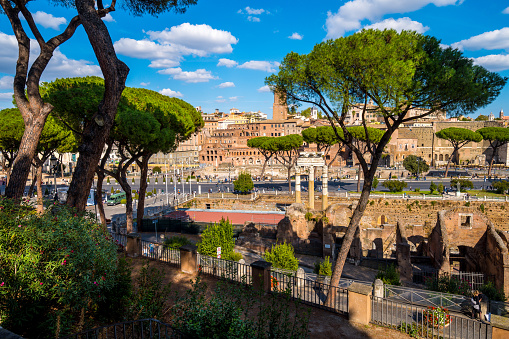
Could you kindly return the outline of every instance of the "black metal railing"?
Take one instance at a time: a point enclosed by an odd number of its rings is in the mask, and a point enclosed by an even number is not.
[[[372,311],[371,322],[381,326],[392,328],[411,335],[412,337],[435,338],[481,339],[490,339],[492,336],[492,326],[486,323],[468,317],[460,314],[455,314],[441,315],[437,309],[427,308],[377,297],[372,296]]]
[[[141,253],[142,257],[145,257],[162,261],[169,264],[173,266],[180,267],[180,250],[172,248],[165,248],[163,244],[142,240],[141,241]]]
[[[174,339],[189,338],[181,332],[167,324],[155,319],[143,319],[139,320],[131,321],[99,327],[61,338],[64,339],[101,339],[105,338],[114,339],[148,339],[157,338]]]
[[[238,282],[245,284],[251,284],[252,280],[252,273],[251,266],[247,264],[233,261],[210,257],[209,256],[199,255],[198,263],[199,261],[198,271],[201,273],[214,276],[225,279]]]

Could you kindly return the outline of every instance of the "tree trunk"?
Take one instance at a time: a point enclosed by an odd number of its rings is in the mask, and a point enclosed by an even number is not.
[[[5,193],[7,197],[17,201],[22,197],[28,178],[39,140],[41,134],[45,124],[46,118],[49,113],[41,110],[42,112],[33,115],[32,119],[28,119],[25,123],[25,129],[18,152],[11,169],[11,174],[9,178]]]
[[[106,26],[95,10],[93,0],[75,0],[80,19],[99,63],[105,82],[105,90],[104,97],[98,108],[98,112],[92,119],[92,123],[84,129],[83,138],[83,143],[79,148],[79,157],[68,193],[67,204],[80,210],[84,210],[96,169],[100,159],[107,138],[113,125],[117,109],[129,70],[126,64],[117,58],[112,41]]]
[[[360,192],[360,187],[361,175],[362,171],[361,168],[361,164],[359,163],[358,173],[357,184],[357,192]]]
[[[107,231],[107,226],[102,195],[102,188],[105,175],[103,171],[99,170],[100,171],[97,171],[98,180],[97,178],[96,192],[97,198],[96,202],[98,209],[100,217],[101,223],[102,224],[105,231]]]
[[[445,178],[447,178],[448,172],[450,165],[452,157],[453,156],[455,152],[454,151],[451,157],[450,156],[447,163],[445,172],[444,177]]]
[[[495,148],[494,149],[492,145],[493,151],[493,152],[489,167],[488,172],[488,178],[491,174],[492,168],[494,162],[495,156],[496,158],[496,153],[498,149],[498,148],[499,147]]]
[[[126,178],[125,173],[123,173],[116,178],[119,182],[120,185],[126,194],[126,224],[127,232],[128,234],[133,232],[133,208],[131,188]]]
[[[289,191],[290,196],[292,191],[291,178],[291,168],[293,167],[289,167],[288,170],[288,179]]]
[[[145,199],[146,195],[146,191],[148,184],[147,185],[148,169],[148,163],[150,156],[145,155],[141,157],[141,162],[137,162],[140,169],[140,182],[139,197],[137,209],[137,221],[138,225],[141,225],[144,215]]]
[[[263,180],[264,173],[265,173],[266,166],[269,159],[270,158],[266,158],[262,167],[262,170],[260,175],[260,179]]]
[[[38,180],[36,177],[35,169],[34,169],[32,165],[32,180],[27,196],[28,194],[28,198],[32,198],[31,197],[33,194],[34,188],[35,190],[35,185]]]
[[[37,212],[41,214],[43,213],[43,199],[42,180],[42,167],[41,165],[37,165],[36,170],[37,180],[36,178],[37,186]]]

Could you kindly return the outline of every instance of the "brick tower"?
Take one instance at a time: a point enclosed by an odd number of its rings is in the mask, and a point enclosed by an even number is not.
[[[286,99],[284,94],[281,94],[275,91],[274,93],[273,114],[273,120],[286,120],[287,118],[288,112],[288,108],[286,103]]]

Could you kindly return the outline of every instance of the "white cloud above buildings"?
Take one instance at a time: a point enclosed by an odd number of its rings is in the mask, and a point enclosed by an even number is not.
[[[414,0],[410,1],[406,0],[350,0],[340,7],[336,13],[328,11],[325,26],[327,32],[326,39],[342,37],[347,31],[358,30],[362,28],[362,21],[367,20],[373,23],[381,19],[384,15],[391,14],[399,14],[411,12],[418,10],[427,5],[432,4],[438,7],[452,5],[460,5],[464,0]]]
[[[215,102],[220,103],[226,102],[226,98],[225,100],[223,96],[217,96]]]
[[[150,82],[141,82],[140,85],[141,86],[145,87],[150,85]]]
[[[238,97],[236,96],[231,96],[233,97],[229,97],[230,102],[234,102],[238,100]]]
[[[180,80],[189,83],[194,83],[207,82],[211,80],[217,79],[217,77],[213,76],[211,72],[204,69],[198,69],[195,71],[184,71],[179,67],[177,68],[170,68],[158,71],[158,73],[163,74],[171,75],[174,80]]]
[[[219,84],[218,87],[221,88],[228,88],[235,87],[235,84],[232,82],[226,82]]]
[[[270,87],[267,85],[260,87],[257,91],[261,93],[271,92]]]
[[[302,40],[303,38],[303,36],[296,32],[295,32],[287,38],[290,38],[288,39],[297,40]]]
[[[403,30],[410,30],[415,31],[419,33],[424,33],[429,30],[429,27],[422,24],[420,22],[414,21],[407,17],[397,19],[389,18],[379,22],[363,27],[367,29],[377,29],[381,30],[388,29],[393,29],[399,32]]]
[[[174,91],[169,88],[166,88],[159,91],[160,94],[165,95],[171,97],[183,97],[183,95],[182,93],[178,91]]]
[[[280,63],[279,62],[259,61],[248,61],[236,67],[240,68],[270,72],[275,72],[277,67],[279,67]]]
[[[236,61],[224,58],[221,58],[216,66],[224,66],[229,68],[234,67],[238,65],[238,61],[237,63]]]

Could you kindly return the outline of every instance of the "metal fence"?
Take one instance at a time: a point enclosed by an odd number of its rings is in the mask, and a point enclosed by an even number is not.
[[[463,281],[469,284],[471,290],[478,290],[484,285],[485,281],[485,274],[476,272],[460,272],[452,272],[449,276],[450,279],[458,279],[459,281]],[[439,275],[438,271],[434,270],[413,270],[413,282],[417,284],[425,284],[427,279],[438,279]]]
[[[146,241],[142,240],[141,243],[141,256],[146,257],[153,259],[159,260],[167,263],[171,265],[179,267],[180,265],[180,250],[172,248],[164,248],[163,244]]]
[[[110,234],[113,239],[114,239],[116,243],[121,245],[124,247],[126,246],[127,242],[127,236],[123,234],[119,234],[111,232]]]
[[[252,280],[252,273],[251,266],[240,262],[233,261],[210,257],[198,254],[199,258],[198,262],[199,264],[198,269],[200,273],[211,275],[221,278],[246,284],[251,284]]]
[[[392,328],[411,335],[412,337],[437,338],[481,339],[489,339],[492,335],[492,329],[491,325],[459,315],[452,314],[442,317],[436,317],[431,309],[372,296],[372,311],[371,322],[383,326]]]
[[[169,325],[154,319],[143,319],[141,320],[130,321],[106,326],[99,327],[65,337],[62,339],[79,339],[83,338],[90,339],[101,339],[105,338],[118,339],[144,339],[159,338],[174,339],[187,338],[184,334]]]
[[[314,280],[295,276],[294,271],[287,271],[291,273],[283,273],[283,270],[271,270],[271,288],[274,293],[288,293],[294,299],[298,300],[303,303],[317,307],[344,314],[348,313],[348,291],[346,288],[331,286],[323,280],[319,279]],[[326,301],[328,294],[331,294],[331,299],[327,304]]]

